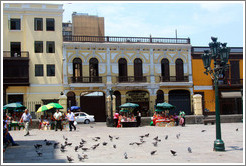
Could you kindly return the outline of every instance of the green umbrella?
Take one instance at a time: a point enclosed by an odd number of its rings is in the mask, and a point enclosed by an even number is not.
[[[10,103],[8,104],[3,106],[4,109],[12,110],[19,109],[25,109],[26,107],[19,103]]]
[[[176,107],[168,103],[164,102],[165,103],[158,103],[156,106],[156,108],[169,109],[169,110],[174,108]]]
[[[134,103],[126,103],[121,105],[120,104],[119,108],[132,108],[139,107],[139,105]]]
[[[123,109],[121,110],[119,111],[121,112],[129,112],[129,110]]]
[[[43,112],[51,109],[55,107],[48,105],[44,105],[38,108],[40,109],[37,110],[38,114],[39,112]]]
[[[157,108],[155,111],[156,112],[161,112],[165,110],[163,109]]]
[[[46,105],[52,106],[56,109],[63,109],[63,107],[58,103],[50,103]]]

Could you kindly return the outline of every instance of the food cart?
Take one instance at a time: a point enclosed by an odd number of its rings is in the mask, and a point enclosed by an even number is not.
[[[154,117],[153,115],[152,120],[154,122],[152,122],[154,126],[165,127],[170,127],[175,125],[175,121],[172,115],[170,117],[169,114],[169,110],[173,109],[174,108],[176,107],[172,105],[164,102],[165,103],[159,103],[154,107],[156,107]]]
[[[121,110],[120,111],[120,115],[121,117],[119,121],[120,121],[121,127],[137,127],[137,123],[136,119],[133,114],[132,112],[134,108],[139,107],[139,105],[134,103],[126,103],[118,107],[123,109]]]

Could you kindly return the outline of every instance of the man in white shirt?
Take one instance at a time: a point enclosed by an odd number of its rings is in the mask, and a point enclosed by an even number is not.
[[[74,124],[75,116],[73,113],[74,112],[71,112],[70,108],[68,111],[67,118],[69,121],[69,127],[71,132],[72,130],[72,125],[74,128],[75,131],[76,129],[76,128]]]
[[[61,131],[62,131],[61,121],[62,119],[62,113],[58,111],[60,110],[57,109],[53,116],[56,122],[55,126],[56,125],[55,131],[57,131],[58,125]]]
[[[24,136],[30,135],[29,132],[29,122],[31,126],[32,124],[32,116],[30,114],[28,109],[25,109],[25,112],[23,113],[21,118],[20,121],[21,123],[23,120],[24,124],[26,133]]]

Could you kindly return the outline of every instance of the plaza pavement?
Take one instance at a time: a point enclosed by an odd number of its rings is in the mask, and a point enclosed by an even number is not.
[[[10,131],[10,132],[14,139],[20,146],[14,147],[10,145],[6,150],[3,156],[2,164],[9,163],[63,163],[67,163],[67,156],[71,156],[74,160],[71,164],[75,163],[84,164],[93,163],[97,164],[116,163],[130,163],[139,164],[143,163],[162,164],[202,163],[229,163],[244,164],[244,148],[243,123],[221,123],[222,139],[225,144],[225,152],[217,152],[213,151],[213,145],[215,138],[215,125],[191,124],[184,127],[179,126],[175,127],[162,127],[146,126],[135,128],[118,128],[106,127],[106,123],[95,123],[90,125],[80,124],[77,125],[77,130],[71,132],[67,130],[59,131],[50,130],[48,131],[33,129],[30,132],[30,136],[24,136],[24,131]],[[93,145],[100,143],[100,145],[94,150],[91,149],[83,153],[88,155],[88,158],[83,161],[79,161],[78,154],[82,154],[83,150],[79,149],[75,152],[74,147],[79,144],[82,138],[87,141],[83,146],[89,148]],[[53,146],[49,146],[45,145],[44,139],[53,142],[60,142],[59,147],[61,143],[64,144],[63,135],[68,138],[68,142],[73,144],[66,147],[67,152],[61,152],[60,148],[54,149]],[[34,144],[38,143],[43,145],[40,151],[44,154],[39,157],[35,151]],[[140,135],[144,135],[149,133],[149,137],[143,137],[144,143],[140,145],[128,145],[132,142],[140,142]],[[152,139],[157,136],[161,140],[155,148],[152,143],[156,141]],[[97,136],[102,137],[97,142],[91,139]],[[170,152],[170,150],[176,151],[177,155],[173,156]],[[189,153],[187,147],[191,147],[193,153]],[[150,152],[156,150],[155,154],[151,156]],[[128,159],[123,158],[126,151]],[[109,135],[114,137],[111,142],[109,138]],[[180,134],[179,140],[176,138],[176,134]],[[108,142],[106,146],[101,145],[104,142]],[[116,148],[112,148],[115,143]],[[200,132],[205,129],[207,131]],[[115,137],[119,137],[118,141]],[[168,135],[167,139],[164,138]]]

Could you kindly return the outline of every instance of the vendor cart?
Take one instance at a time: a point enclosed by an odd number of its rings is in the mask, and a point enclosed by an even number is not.
[[[137,123],[136,119],[133,114],[133,112],[132,114],[134,108],[139,107],[139,105],[134,103],[124,103],[126,104],[122,104],[122,105],[118,107],[123,109],[120,110],[121,117],[120,121],[121,127],[137,127]]]

